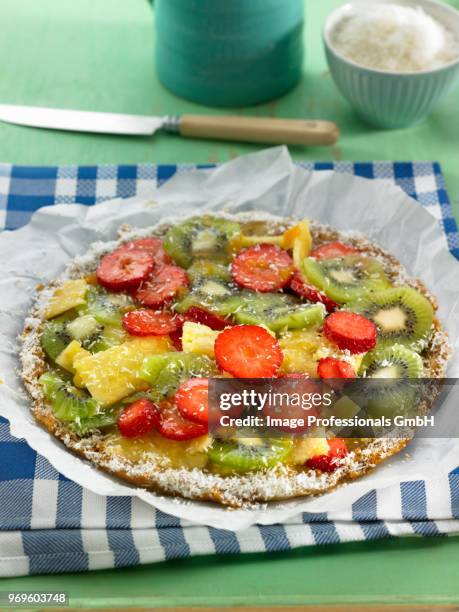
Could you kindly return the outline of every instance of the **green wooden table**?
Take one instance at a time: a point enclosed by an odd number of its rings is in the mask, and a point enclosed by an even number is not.
[[[359,603],[459,604],[459,538],[406,539],[311,548],[284,553],[230,557],[205,557],[128,569],[81,574],[10,579],[0,582],[0,590],[12,589],[67,590],[74,606],[265,605]],[[171,95],[159,84],[153,70],[152,12],[147,0],[1,0],[0,7],[1,38],[0,102],[122,112],[169,114],[185,112],[223,112],[194,105]],[[250,109],[234,109],[236,113],[264,116],[324,118],[339,122],[344,136],[335,148],[291,149],[295,159],[326,160],[432,160],[441,161],[457,219],[459,215],[459,88],[426,121],[413,129],[387,132],[369,128],[360,121],[337,92],[327,71],[319,35],[325,14],[342,0],[306,0],[307,22],[305,37],[307,47],[306,72],[300,85],[282,100]],[[154,138],[134,138],[47,132],[0,124],[0,161],[22,164],[57,164],[219,162],[256,150],[257,146],[182,140],[173,136],[159,135]],[[459,8],[459,0],[450,1]]]

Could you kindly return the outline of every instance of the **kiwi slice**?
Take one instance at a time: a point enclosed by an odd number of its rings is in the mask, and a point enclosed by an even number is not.
[[[96,352],[108,348],[113,344],[105,340],[103,326],[98,323],[95,318],[90,315],[82,315],[71,320],[58,318],[46,323],[43,328],[41,339],[42,348],[53,362],[72,340],[77,340],[83,348],[92,352]]]
[[[96,337],[98,338],[103,328],[92,315],[82,315],[67,324],[67,330],[71,337],[82,344],[89,339]]]
[[[413,406],[416,396],[417,384],[410,384],[408,379],[418,379],[423,377],[424,371],[422,359],[419,354],[403,345],[397,344],[389,347],[378,348],[366,354],[359,369],[359,375],[367,379],[379,379],[380,382],[370,383],[360,382],[360,388],[364,391],[366,398],[366,408],[370,414],[378,416],[389,416],[395,412],[405,412]]]
[[[86,295],[86,304],[80,309],[80,313],[90,315],[99,323],[103,325],[120,325],[122,320],[123,310],[133,304],[132,299],[126,294],[116,294],[110,293],[98,287],[90,287]]]
[[[129,334],[125,331],[121,325],[105,325],[102,332],[100,339],[97,344],[96,350],[104,350],[113,346],[119,345],[129,339]]]
[[[85,314],[76,318],[67,325],[67,330],[73,339],[77,340],[86,349],[93,353],[99,352],[120,344],[125,340],[126,334],[121,325],[121,321],[116,325],[101,325],[93,315]]]
[[[277,332],[284,330],[300,329],[321,324],[325,316],[325,309],[322,304],[302,304],[293,297],[288,295],[278,294],[246,292],[240,295],[240,306],[233,299],[233,304],[229,303],[232,308],[235,320],[242,324],[265,325],[272,331]]]
[[[396,344],[392,346],[383,348],[378,348],[366,354],[362,361],[359,371],[359,376],[363,376],[369,378],[396,378],[400,379],[413,378],[419,378],[423,376],[424,370],[422,358],[417,353],[403,345]]]
[[[58,317],[48,322],[43,327],[41,338],[41,345],[44,351],[49,358],[50,358],[53,362],[72,340],[72,337],[67,329],[67,319],[65,318]]]
[[[121,408],[117,407],[111,407],[108,409],[104,409],[104,412],[82,419],[77,422],[73,422],[71,425],[72,430],[79,436],[83,436],[92,431],[106,428],[115,425],[118,420]]]
[[[153,388],[151,393],[155,400],[159,400],[173,395],[184,381],[190,378],[197,377],[209,377],[216,374],[216,368],[214,363],[208,356],[179,352],[150,355],[144,359],[139,375],[143,379],[147,381]]]
[[[77,388],[53,372],[46,372],[40,377],[39,382],[43,389],[44,396],[51,404],[54,414],[59,420],[67,422],[74,422],[78,425],[83,420],[96,416],[101,410],[100,406],[94,398],[90,397],[88,393]]]
[[[418,290],[408,287],[394,288],[369,294],[353,302],[347,306],[348,309],[361,314],[373,321],[377,327],[378,333],[378,348],[386,347],[395,344],[401,344],[417,351],[422,351],[427,345],[431,336],[434,311],[430,302]]]
[[[237,473],[263,469],[272,467],[282,462],[288,455],[294,442],[289,439],[249,438],[245,439],[241,438],[236,441],[231,441],[215,440],[208,452],[211,462],[219,468],[223,468],[227,471],[233,471]]]
[[[231,274],[228,262],[224,260],[219,261],[216,257],[215,259],[196,259],[188,269],[187,274],[191,281],[193,283],[201,281],[206,278],[212,278],[217,281],[231,281]]]
[[[93,332],[87,336],[81,344],[93,353],[108,349],[112,346],[120,344],[125,340],[125,336],[122,326],[122,319],[124,312],[130,309],[134,304],[133,300],[129,295],[121,293],[117,294],[108,292],[99,287],[91,287],[87,293],[87,302],[85,306],[80,309],[80,317],[87,321],[89,331],[89,325],[91,321],[94,326]],[[71,325],[80,326],[76,319]],[[97,329],[94,320],[98,325]]]
[[[390,283],[380,263],[374,259],[357,255],[352,255],[345,257],[332,259],[318,260],[306,257],[303,261],[303,270],[309,281],[325,292],[327,296],[339,303],[344,303],[355,299],[370,292],[382,290],[390,287]]]
[[[235,222],[210,216],[192,218],[178,225],[173,226],[168,230],[164,239],[164,247],[167,253],[173,258],[176,263],[185,268],[189,267],[195,258],[211,258],[215,255],[219,256],[227,251],[228,241],[236,234],[240,233],[240,225]]]
[[[201,277],[193,283],[191,290],[174,306],[175,310],[180,313],[186,312],[192,306],[198,306],[224,316],[231,313],[232,309],[236,307],[234,303],[234,298],[241,304],[241,300],[238,301],[238,293],[233,284],[215,277]]]
[[[51,372],[47,372],[40,377],[39,381],[42,386],[45,397],[51,404],[55,415],[58,419],[69,423],[70,428],[78,435],[82,436],[91,431],[108,427],[114,425],[117,421],[121,407],[117,406],[111,407],[102,411],[97,402],[82,390],[75,388],[72,384],[56,374]]]

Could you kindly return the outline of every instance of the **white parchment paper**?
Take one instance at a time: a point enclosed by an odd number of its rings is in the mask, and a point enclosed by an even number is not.
[[[163,511],[195,523],[236,530],[242,529],[254,523],[269,524],[289,519],[301,512],[345,512],[356,499],[370,490],[413,479],[433,479],[448,472],[459,464],[459,439],[417,439],[410,447],[410,460],[402,453],[376,469],[372,474],[321,497],[269,504],[255,509],[227,510],[212,504],[170,499],[130,486],[105,474],[71,453],[58,441],[35,423],[18,372],[19,365],[17,337],[21,330],[37,284],[56,278],[75,255],[84,253],[93,241],[114,239],[119,226],[124,222],[139,227],[146,227],[173,215],[187,215],[224,209],[233,212],[260,210],[283,216],[307,217],[333,226],[342,231],[360,231],[392,252],[406,267],[411,275],[419,276],[438,298],[440,318],[448,331],[454,348],[459,349],[459,263],[448,253],[445,237],[436,219],[390,181],[368,180],[329,171],[311,173],[294,166],[286,149],[279,147],[231,161],[214,170],[195,170],[178,174],[151,195],[151,199],[115,200],[89,208],[82,205],[59,205],[40,209],[28,225],[13,232],[3,232],[0,236],[0,378],[0,414],[10,421],[12,434],[26,439],[30,446],[47,458],[56,469],[82,486],[102,495],[133,495]],[[457,351],[450,363],[448,373],[449,377],[459,377],[459,360]]]

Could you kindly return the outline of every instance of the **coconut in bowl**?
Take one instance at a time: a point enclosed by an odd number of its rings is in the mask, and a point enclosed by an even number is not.
[[[424,119],[459,80],[459,12],[451,7],[433,0],[399,0],[395,3],[384,0],[354,0],[333,12],[326,21],[323,36],[329,68],[338,88],[361,116],[371,124],[386,128],[398,128],[410,126]]]

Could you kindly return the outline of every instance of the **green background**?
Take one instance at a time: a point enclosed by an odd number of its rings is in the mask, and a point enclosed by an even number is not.
[[[294,550],[288,553],[255,554],[215,557],[204,557],[117,570],[108,570],[70,575],[38,576],[0,581],[0,590],[69,591],[71,605],[78,606],[237,606],[347,604],[352,607],[358,604],[459,604],[458,569],[458,540],[450,538],[405,538],[379,542],[318,546]]]
[[[459,603],[458,564],[459,542],[458,538],[405,538],[397,540],[309,548],[283,553],[229,557],[205,557],[120,570],[101,571],[84,574],[8,579],[0,582],[0,589],[69,590],[73,605],[260,605],[336,603]],[[226,113],[191,104],[168,93],[158,82],[153,70],[153,25],[151,8],[146,0],[1,0],[0,75],[0,102],[146,114],[179,114],[185,112]],[[234,113],[263,116],[318,118],[335,120],[343,130],[340,142],[332,148],[290,149],[295,159],[326,160],[440,160],[458,218],[459,214],[459,88],[426,121],[413,129],[385,132],[363,125],[336,90],[326,69],[320,35],[324,15],[343,2],[339,0],[306,0],[306,61],[304,78],[297,88],[281,100],[249,109],[232,109]],[[39,131],[0,123],[0,161],[21,164],[61,164],[219,162],[256,150],[257,146],[183,140],[175,136],[160,134],[150,139]],[[459,0],[450,3],[459,8]]]
[[[146,114],[177,114],[185,112],[224,113],[228,111],[211,109],[187,102],[167,92],[158,82],[153,65],[153,11],[146,0],[0,0],[2,31],[0,46],[2,65],[0,76],[0,100],[5,103],[29,104],[67,108]],[[235,109],[231,112],[249,115],[332,119],[341,127],[343,136],[336,146],[323,148],[291,148],[292,155],[297,159],[324,160],[441,160],[457,215],[459,213],[459,87],[442,103],[427,121],[414,128],[387,132],[369,127],[360,120],[337,91],[327,71],[321,40],[321,27],[327,13],[341,4],[342,0],[306,0],[306,57],[304,77],[298,87],[280,100],[249,109]],[[14,163],[40,164],[220,162],[257,149],[254,145],[188,141],[162,133],[150,138],[124,137],[47,132],[0,124],[0,160]],[[459,0],[450,2],[459,8]]]

